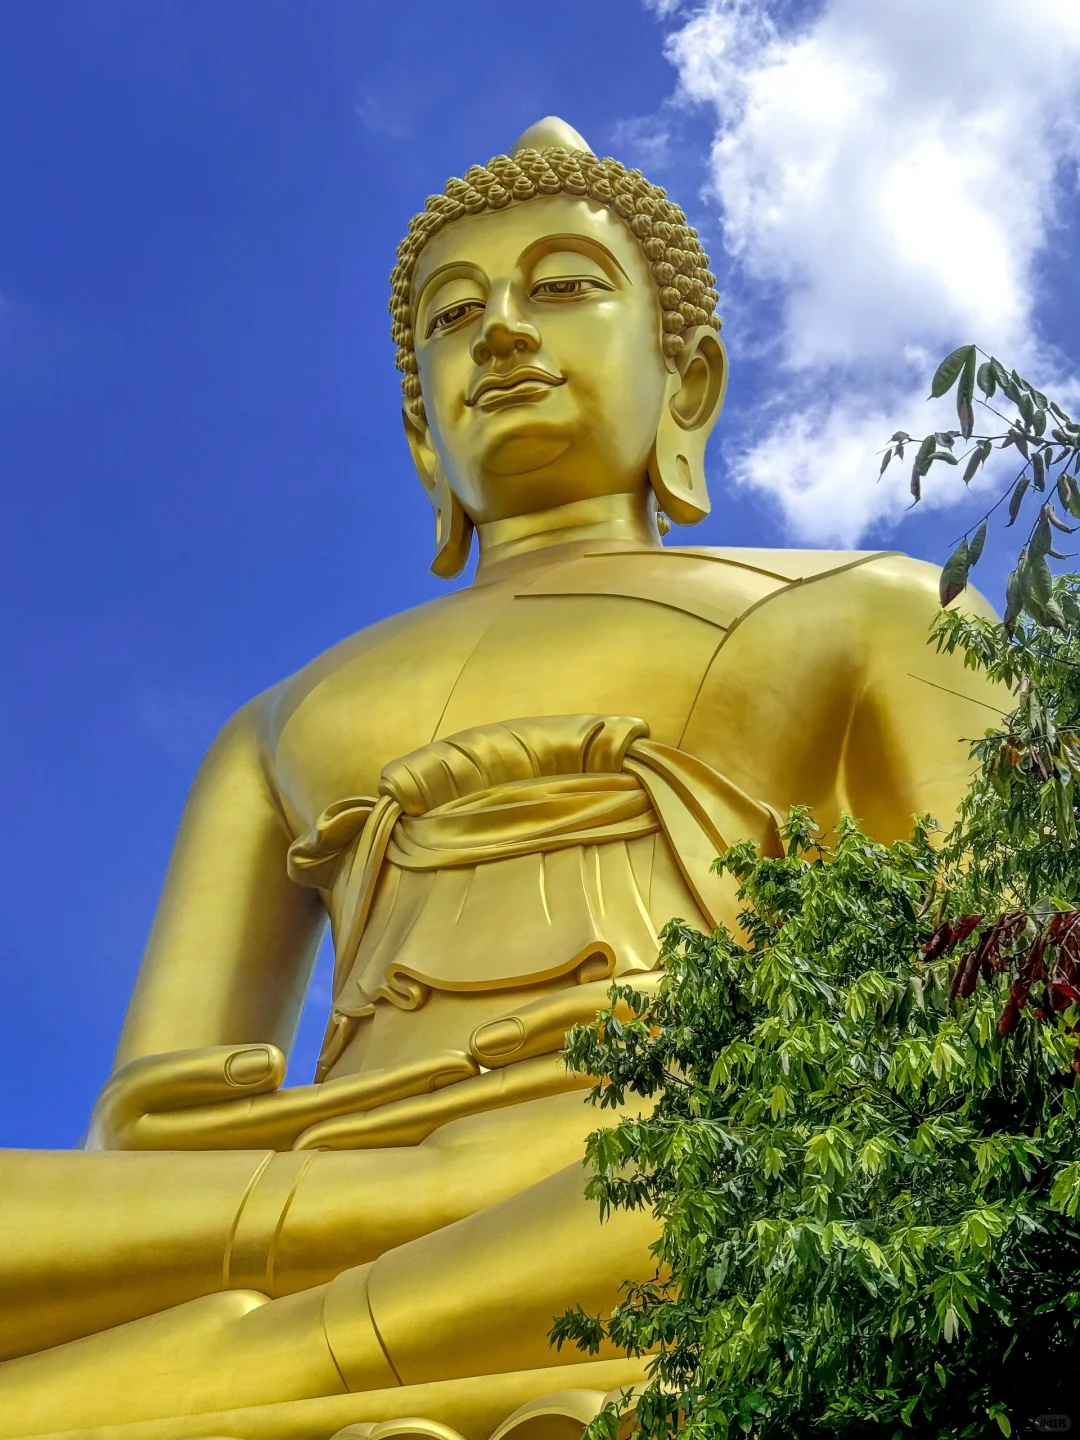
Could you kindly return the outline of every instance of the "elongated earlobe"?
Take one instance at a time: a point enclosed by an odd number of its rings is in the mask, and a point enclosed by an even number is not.
[[[430,567],[431,572],[440,578],[451,579],[460,574],[468,562],[472,542],[473,524],[453,492],[441,464],[436,463],[433,482],[425,488],[434,513],[436,534],[435,554]]]
[[[450,579],[460,574],[468,562],[474,526],[454,493],[437,454],[430,442],[427,427],[422,418],[411,413],[407,407],[402,408],[403,423],[416,470],[433,510],[436,533],[435,555],[430,567],[431,572],[441,578]]]
[[[681,527],[697,524],[710,513],[711,504],[707,489],[704,461],[706,443],[721,411],[726,390],[727,361],[725,348],[714,330],[703,325],[689,335],[677,360],[649,464],[649,476],[660,510]]]

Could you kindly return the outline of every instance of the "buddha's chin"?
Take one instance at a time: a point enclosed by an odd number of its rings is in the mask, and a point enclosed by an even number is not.
[[[485,455],[483,467],[490,475],[503,477],[522,476],[540,471],[556,463],[570,447],[572,441],[568,436],[550,433],[543,434],[508,435],[491,446]]]

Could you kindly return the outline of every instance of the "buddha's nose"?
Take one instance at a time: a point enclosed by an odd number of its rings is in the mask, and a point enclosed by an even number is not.
[[[514,305],[509,285],[492,287],[484,314],[482,327],[471,347],[472,357],[477,364],[508,357],[516,353],[535,353],[541,346],[540,333],[520,315]]]

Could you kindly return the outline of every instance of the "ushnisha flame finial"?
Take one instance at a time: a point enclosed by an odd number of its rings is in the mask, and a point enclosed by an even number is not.
[[[508,153],[513,160],[523,151],[528,150],[539,152],[554,148],[591,153],[591,148],[580,133],[558,116],[549,115],[529,126],[511,147]]]

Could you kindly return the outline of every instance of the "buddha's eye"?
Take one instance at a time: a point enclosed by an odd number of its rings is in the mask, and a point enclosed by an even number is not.
[[[568,277],[539,281],[531,289],[530,298],[544,300],[577,299],[595,291],[613,289],[610,285],[593,277]]]
[[[432,316],[425,331],[428,338],[436,332],[453,329],[483,309],[483,302],[479,300],[468,300],[449,306]]]

